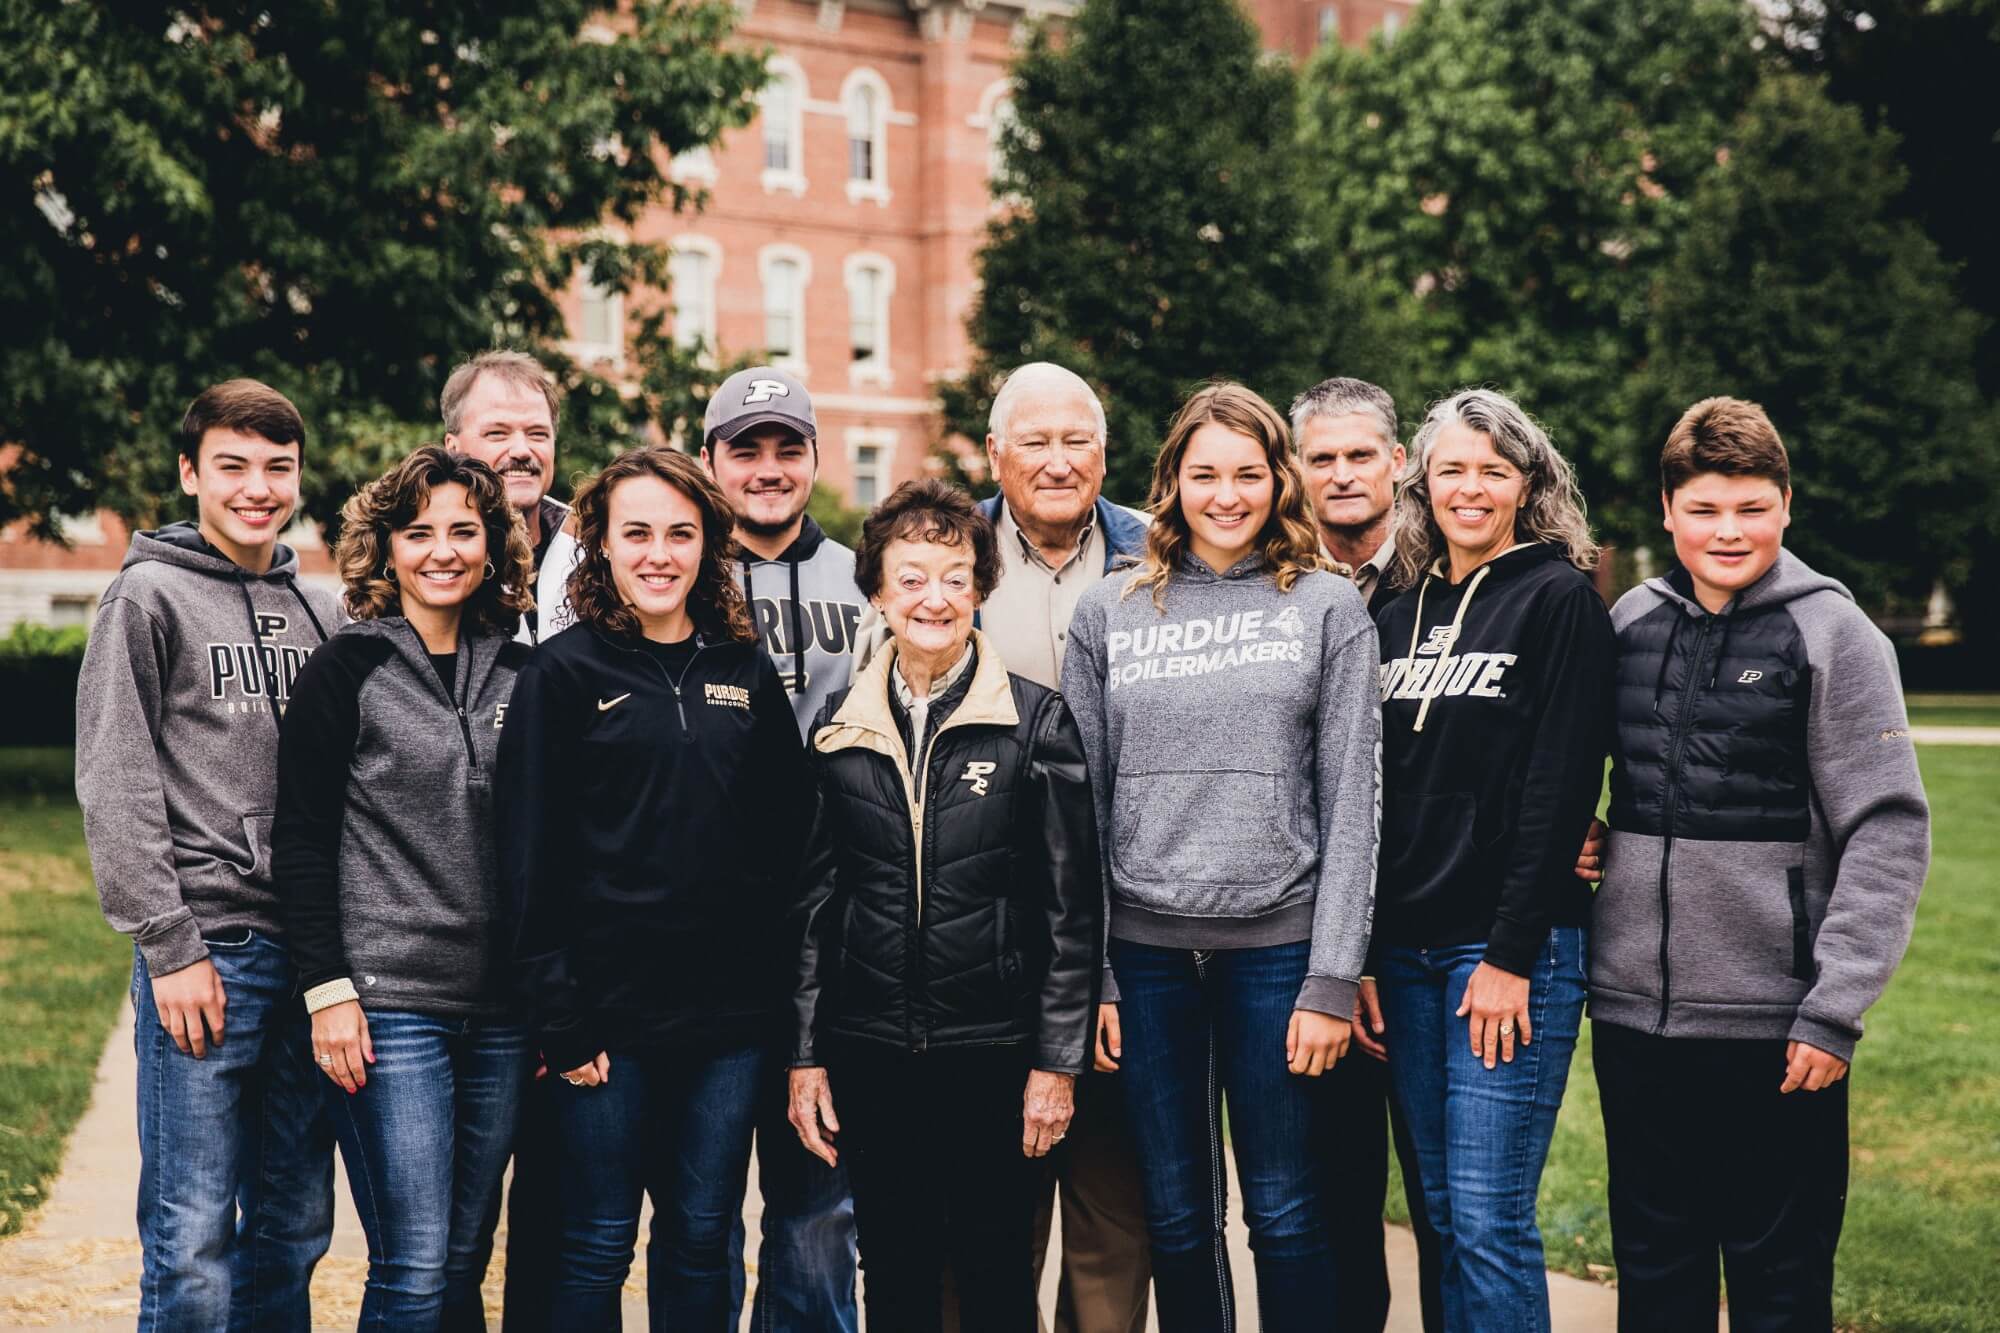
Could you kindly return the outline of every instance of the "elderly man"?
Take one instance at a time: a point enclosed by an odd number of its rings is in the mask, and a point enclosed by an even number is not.
[[[518,351],[494,350],[478,355],[454,368],[440,396],[445,447],[488,464],[504,481],[510,501],[522,515],[535,556],[537,608],[524,615],[518,638],[531,644],[568,626],[570,619],[565,603],[564,584],[579,552],[568,527],[569,507],[547,496],[552,483],[560,400],[551,376],[534,358]]]

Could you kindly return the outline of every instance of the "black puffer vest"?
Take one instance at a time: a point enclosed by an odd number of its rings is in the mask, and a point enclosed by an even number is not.
[[[975,638],[978,658],[958,706],[933,726],[914,765],[887,693],[893,653],[878,654],[851,688],[830,698],[810,730],[824,808],[824,830],[809,896],[796,1002],[795,1066],[822,1062],[825,1047],[852,1040],[917,1052],[946,1047],[1028,1045],[1035,1067],[1078,1074],[1087,1068],[1100,960],[1102,893],[1092,800],[1079,732],[1059,694],[1008,673],[990,646]]]

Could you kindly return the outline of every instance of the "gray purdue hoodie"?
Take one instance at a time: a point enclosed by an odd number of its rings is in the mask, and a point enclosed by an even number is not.
[[[134,535],[124,565],[103,596],[85,653],[78,686],[76,784],[95,881],[108,923],[134,939],[152,975],[169,974],[207,957],[203,934],[245,928],[280,936],[272,883],[270,833],[275,807],[279,720],[291,686],[308,655],[340,622],[334,602],[325,592],[300,587],[296,553],[280,544],[267,574],[250,574],[222,555],[188,522]]]
[[[1310,964],[1297,1006],[1343,1018],[1350,1016],[1371,933],[1380,809],[1380,715],[1375,685],[1379,652],[1377,633],[1350,579],[1309,571],[1285,593],[1255,555],[1219,575],[1190,557],[1167,585],[1164,612],[1124,574],[1113,574],[1084,593],[1072,622],[1061,690],[1082,730],[1107,868],[1109,935],[1132,942],[1176,948],[1259,947],[1311,939]],[[1118,991],[1107,969],[1104,999],[1115,1002]]]

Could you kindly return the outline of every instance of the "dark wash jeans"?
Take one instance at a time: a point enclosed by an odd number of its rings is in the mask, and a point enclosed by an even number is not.
[[[1587,968],[1587,935],[1581,927],[1556,927],[1542,946],[1529,979],[1532,1045],[1517,1045],[1515,1057],[1488,1070],[1470,1048],[1469,1019],[1455,1016],[1473,972],[1484,958],[1484,944],[1433,949],[1383,947],[1377,976],[1389,1043],[1392,1088],[1415,1146],[1429,1220],[1439,1235],[1443,1270],[1440,1282],[1446,1328],[1499,1333],[1544,1331],[1550,1326],[1544,1252],[1535,1214],[1537,1192],[1580,1027]]]
[[[1815,1092],[1782,1093],[1787,1041],[1660,1037],[1595,1020],[1593,1053],[1607,1140],[1610,1214],[1619,1293],[1619,1328],[1627,1333],[1673,1333],[1717,1327],[1718,1256],[1726,1279],[1731,1333],[1770,1333],[1831,1328],[1835,1252],[1842,1227],[1848,1174],[1848,1089],[1851,1077]]]
[[[554,1318],[560,1328],[617,1329],[621,1320],[621,1289],[630,1267],[644,1197],[650,1195],[655,1209],[647,1251],[649,1324],[656,1333],[724,1333],[730,1317],[729,1239],[746,1183],[760,1074],[768,1055],[755,1046],[716,1051],[610,1052],[610,1080],[597,1087],[572,1087],[552,1072],[562,1224],[561,1255],[553,1295]]]
[[[402,1011],[366,1011],[375,1057],[364,1086],[354,1095],[321,1078],[356,1208],[369,1241],[370,1266],[359,1324],[362,1329],[484,1329],[482,1283],[488,1251],[481,1243],[481,1225],[500,1187],[524,1086],[533,1073],[534,1056],[527,1028],[518,1023],[443,1018]]]
[[[1288,1025],[1307,971],[1310,942],[1205,952],[1155,947],[1111,939],[1109,953],[1118,986],[1127,1108],[1143,1174],[1161,1333],[1212,1333],[1235,1328],[1235,1307],[1225,1234],[1227,1204],[1221,1116],[1224,1096],[1254,1261],[1261,1326],[1275,1333],[1325,1329],[1336,1283],[1312,1138],[1314,1115],[1312,1080],[1290,1073],[1284,1056]]]
[[[136,950],[132,981],[138,1078],[138,1129],[142,1160],[138,1196],[138,1224],[143,1253],[138,1327],[142,1330],[310,1329],[309,1277],[330,1242],[333,1221],[332,1138],[311,1053],[309,1023],[298,997],[295,970],[284,947],[259,933],[241,931],[209,940],[210,960],[220,976],[226,1000],[224,1040],[199,1060],[181,1052],[161,1026],[146,965]]]
[[[943,1328],[942,1287],[948,1269],[957,1295],[959,1333],[1032,1333],[1036,1326],[1032,1241],[1035,1206],[1043,1167],[1023,1153],[1023,1096],[1030,1063],[1026,1050],[1008,1046],[936,1049],[915,1053],[856,1042],[827,1050],[829,1088],[841,1129],[836,1145],[853,1185],[869,1329],[902,1333],[937,1333]]]
[[[750,1333],[857,1333],[859,1326],[855,1284],[857,1252],[853,1199],[845,1166],[831,1167],[805,1149],[789,1122],[789,1072],[782,1059],[770,1058],[759,1095],[755,1140],[762,1204],[761,1241],[757,1251],[757,1285],[749,1326]],[[739,1327],[746,1286],[744,1268],[747,1234],[739,1202],[730,1242],[731,1328]]]

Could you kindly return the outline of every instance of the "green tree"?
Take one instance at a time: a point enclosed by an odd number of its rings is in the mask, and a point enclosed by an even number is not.
[[[1766,79],[1733,130],[1726,162],[1693,196],[1686,239],[1658,279],[1650,335],[1648,440],[1662,440],[1678,412],[1702,396],[1730,394],[1761,402],[1786,440],[1794,468],[1794,525],[1786,540],[1816,567],[1847,582],[1869,606],[1919,610],[1936,577],[1964,586],[1970,543],[1991,525],[1991,479],[2000,460],[1994,420],[1975,387],[1974,358],[1982,323],[1953,294],[1953,273],[1918,225],[1897,213],[1905,178],[1893,131],[1867,129],[1858,110],[1831,102],[1819,80],[1781,72]]]
[[[630,397],[560,355],[563,321],[555,299],[580,267],[611,291],[668,287],[665,248],[616,234],[658,200],[683,208],[695,199],[665,177],[668,159],[747,121],[764,76],[759,52],[725,47],[736,13],[727,0],[635,0],[609,16],[592,0],[345,0],[339,4],[116,4],[0,0],[0,221],[0,444],[19,447],[0,487],[0,521],[110,505],[147,518],[173,493],[171,432],[186,402],[207,383],[236,374],[259,376],[294,397],[310,423],[309,470],[319,513],[396,451],[437,435],[436,396],[453,361],[490,345],[522,346],[551,361],[568,387],[562,471],[592,463],[647,421],[664,415],[671,432],[701,374],[691,354],[674,349],[658,312],[640,321],[636,340],[645,389]]]
[[[1338,246],[1365,277],[1415,295],[1412,375],[1428,399],[1468,384],[1492,384],[1521,399],[1574,459],[1600,521],[1616,533],[1641,521],[1640,455],[1627,388],[1643,360],[1652,280],[1675,249],[1695,187],[1711,171],[1725,131],[1755,85],[1759,67],[1751,9],[1737,0],[1482,0],[1422,4],[1396,39],[1356,51],[1332,46],[1309,68],[1306,101],[1316,187],[1326,200]]]
[[[1279,404],[1339,366],[1359,375],[1395,364],[1385,345],[1364,336],[1365,314],[1339,289],[1332,247],[1304,190],[1296,123],[1296,82],[1289,65],[1261,57],[1256,33],[1235,0],[1086,0],[1069,23],[1037,30],[1013,69],[1015,119],[1003,142],[1004,163],[993,184],[1004,206],[977,261],[983,289],[968,325],[977,356],[966,381],[945,387],[946,415],[954,428],[979,441],[998,376],[1024,361],[1047,359],[1069,366],[1097,386],[1109,416],[1109,491],[1128,502],[1143,498],[1157,445],[1174,410],[1193,387],[1214,376],[1241,380]]]

